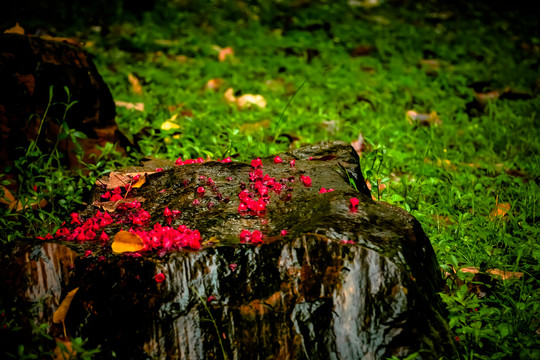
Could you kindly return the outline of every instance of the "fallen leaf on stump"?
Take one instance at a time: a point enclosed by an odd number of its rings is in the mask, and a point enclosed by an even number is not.
[[[111,246],[114,253],[135,252],[142,250],[146,247],[141,237],[136,234],[126,231],[121,230],[115,235],[114,240]]]
[[[24,28],[21,27],[17,21],[15,25],[15,26],[4,31],[4,34],[14,34],[25,35],[25,31]]]
[[[108,212],[114,212],[121,204],[132,203],[133,201],[137,201],[141,203],[145,201],[145,197],[135,197],[133,198],[123,199],[116,201],[103,201],[105,202],[95,201],[92,204],[92,205],[100,208]]]
[[[79,288],[78,287],[73,290],[69,292],[61,303],[58,309],[54,312],[53,317],[53,322],[56,323],[62,323],[65,338],[67,338],[67,335],[65,325],[65,319],[71,303],[73,299]]]
[[[107,190],[111,190],[116,188],[125,186],[132,185],[132,187],[140,187],[146,180],[146,176],[155,173],[155,171],[133,172],[122,173],[113,171],[109,174],[109,178],[102,178],[96,181],[96,185],[105,185]],[[133,178],[139,174],[138,180],[133,184]],[[139,181],[143,181],[139,186],[135,186]],[[145,180],[140,180],[143,178]]]

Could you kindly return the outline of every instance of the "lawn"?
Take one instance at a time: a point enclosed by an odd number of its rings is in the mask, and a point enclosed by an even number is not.
[[[158,0],[153,11],[111,9],[97,17],[95,8],[81,9],[81,18],[58,11],[58,19],[67,21],[64,27],[33,18],[27,29],[44,29],[56,35],[75,37],[84,43],[118,104],[116,123],[133,145],[123,157],[107,146],[94,165],[74,173],[53,160],[39,166],[45,155],[34,149],[17,161],[12,171],[19,175],[19,199],[46,198],[50,204],[44,209],[19,213],[0,207],[0,239],[5,243],[27,236],[42,236],[56,231],[72,212],[81,209],[95,178],[119,167],[137,163],[145,156],[169,159],[206,157],[244,161],[327,140],[352,142],[360,148],[362,169],[376,200],[389,202],[410,211],[421,223],[431,241],[448,282],[441,296],[449,311],[449,321],[462,359],[540,359],[540,252],[539,237],[540,123],[537,112],[540,108],[540,31],[535,19],[525,8],[508,4],[416,2],[385,2],[373,7],[350,5],[363,2],[197,2],[181,1],[166,3]],[[242,105],[248,93],[257,103]],[[32,188],[36,184],[48,190],[39,194]],[[65,155],[57,153],[52,156],[60,160]]]

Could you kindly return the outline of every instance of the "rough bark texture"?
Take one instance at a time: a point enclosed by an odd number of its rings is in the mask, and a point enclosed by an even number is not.
[[[62,296],[75,287],[79,287],[70,309],[66,324],[71,334],[90,338],[90,344],[101,345],[105,358],[113,350],[119,358],[196,359],[326,359],[384,359],[393,355],[401,358],[416,352],[423,359],[456,358],[456,354],[438,294],[442,286],[441,274],[431,245],[417,220],[405,211],[382,202],[373,201],[362,177],[356,153],[348,144],[330,141],[280,155],[284,163],[274,164],[271,157],[262,159],[264,173],[283,181],[289,188],[280,194],[272,193],[265,214],[238,214],[239,191],[252,185],[248,175],[255,170],[248,164],[209,162],[198,164],[166,167],[164,171],[149,175],[142,187],[132,190],[132,196],[144,196],[143,206],[152,216],[151,224],[163,221],[164,206],[183,212],[171,222],[173,226],[186,225],[201,232],[204,240],[220,241],[197,250],[185,250],[164,254],[146,253],[141,257],[111,254],[110,247],[98,243],[68,244],[82,253],[89,248],[94,252],[90,257],[79,256]],[[264,234],[262,245],[240,243],[238,237],[242,229],[259,230]],[[18,267],[6,261],[11,252],[6,251],[0,271],[13,273]],[[111,237],[121,228],[128,229],[133,224],[112,224],[106,230]],[[301,174],[312,177],[312,186],[308,187],[298,180]],[[165,273],[165,282],[157,283],[154,278],[157,273]],[[350,207],[351,196],[360,199],[357,209]],[[16,245],[14,254],[25,254],[24,245]],[[81,217],[91,216],[97,210],[90,206]],[[206,185],[207,192],[201,197],[195,189]],[[104,191],[98,187],[93,200],[99,200]],[[333,188],[332,192],[319,194],[320,187]],[[65,278],[64,270],[54,269],[58,278]],[[20,300],[38,298],[40,294],[27,295]],[[349,179],[355,179],[357,191],[350,186]],[[214,180],[214,186],[207,186],[208,177]],[[293,158],[297,162],[293,168],[288,164]],[[289,230],[286,236],[279,235],[282,229]],[[61,299],[55,294],[57,304]]]

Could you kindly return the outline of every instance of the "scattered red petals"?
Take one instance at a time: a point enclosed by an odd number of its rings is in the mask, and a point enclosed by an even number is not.
[[[359,203],[359,200],[356,198],[354,197],[350,199],[351,205],[353,207],[357,207]]]
[[[274,159],[274,163],[281,163],[283,162],[281,158],[278,156],[277,155]]]
[[[295,165],[295,160],[294,159],[290,161],[290,167],[294,167]]]
[[[281,230],[280,235],[282,236],[286,236],[288,232],[287,230]]]
[[[90,256],[92,255],[92,251],[90,250],[86,250],[85,253],[85,258]]]
[[[201,195],[205,193],[205,189],[202,187],[198,187],[197,189],[197,193],[201,194]]]
[[[157,283],[162,283],[165,279],[165,274],[161,273],[160,273],[156,275],[155,276],[154,278]]]

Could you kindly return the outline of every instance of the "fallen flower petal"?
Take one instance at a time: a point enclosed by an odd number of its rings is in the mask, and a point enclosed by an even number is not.
[[[356,198],[354,197],[350,199],[351,205],[353,207],[354,207],[358,206],[359,202],[360,201]]]
[[[161,273],[160,273],[156,275],[155,274],[154,278],[157,283],[162,283],[165,279],[165,274]]]

